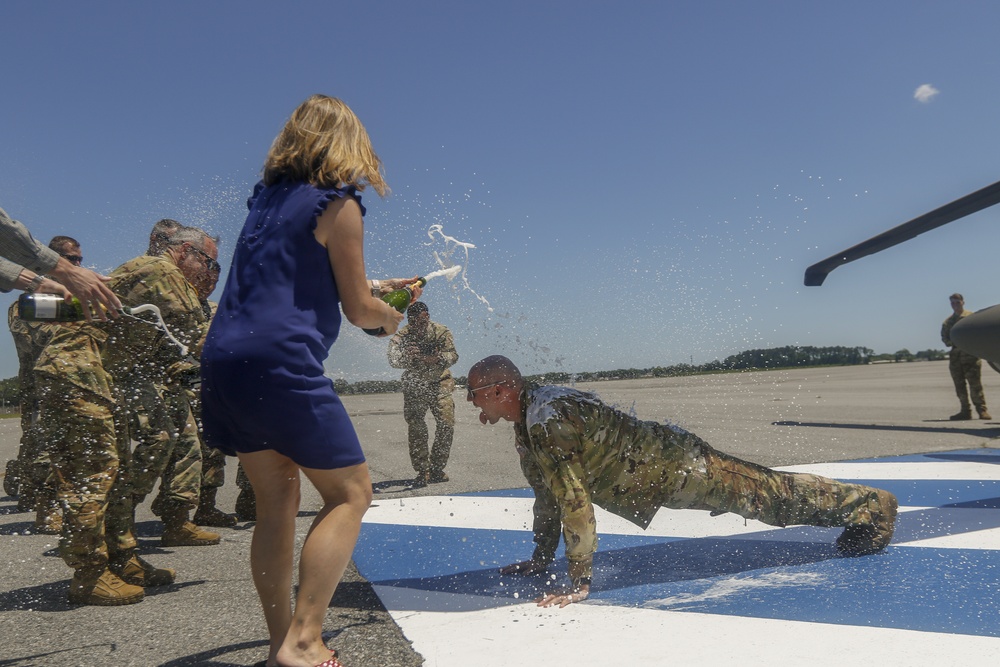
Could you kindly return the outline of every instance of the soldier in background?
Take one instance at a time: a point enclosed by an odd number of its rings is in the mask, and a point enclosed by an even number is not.
[[[430,320],[427,305],[420,300],[409,306],[407,313],[408,323],[391,338],[387,353],[391,367],[405,369],[402,378],[404,401],[404,417],[408,426],[408,440],[411,463],[417,474],[413,487],[422,487],[428,484],[449,481],[444,469],[448,461],[454,433],[455,411],[453,395],[455,383],[449,368],[457,362],[458,357],[451,332],[443,325]],[[428,430],[425,417],[429,408],[435,420],[435,434],[433,448],[428,453]]]
[[[479,361],[469,370],[467,399],[480,409],[480,422],[494,424],[503,419],[513,423],[522,470],[535,494],[533,530],[536,546],[532,559],[501,568],[501,574],[533,574],[543,572],[553,560],[562,527],[572,586],[547,593],[537,601],[540,606],[565,605],[588,598],[597,543],[595,504],[646,529],[659,508],[710,510],[714,515],[729,512],[777,526],[800,525],[846,527],[837,540],[837,548],[846,555],[864,555],[882,550],[892,539],[898,501],[890,492],[812,475],[779,472],[718,452],[697,436],[676,426],[641,420],[604,404],[595,395],[564,387],[539,386],[523,380],[517,367],[507,358],[497,355]]]
[[[941,329],[941,338],[944,344],[949,347],[949,370],[955,386],[956,393],[960,401],[960,412],[950,416],[950,420],[971,420],[972,416],[970,403],[975,406],[980,419],[988,420],[992,418],[987,409],[981,379],[981,360],[974,356],[956,347],[951,340],[950,335],[952,329],[959,320],[971,314],[964,306],[964,298],[959,292],[948,297],[954,313],[943,322]]]
[[[3,488],[7,494],[18,499],[18,511],[36,511],[35,531],[42,534],[59,534],[63,522],[57,501],[55,479],[51,472],[48,453],[38,432],[38,398],[34,381],[33,366],[59,324],[22,320],[18,315],[18,304],[15,300],[8,311],[8,322],[18,356],[19,366],[18,380],[21,420],[21,439],[17,458],[7,462]],[[80,244],[74,238],[59,235],[50,240],[48,247],[75,266],[81,266],[83,259]]]
[[[236,525],[237,518],[217,508],[217,497],[218,489],[225,485],[226,454],[219,450],[206,445],[201,435],[200,367],[194,368],[191,376],[194,381],[185,384],[185,395],[190,405],[193,416],[198,427],[198,435],[202,460],[202,470],[198,508],[193,518],[194,523],[201,526],[232,527]],[[202,307],[210,324],[218,305],[210,300],[206,297],[215,289],[215,281],[199,290],[199,295],[202,299]],[[215,273],[216,281],[219,274],[217,269]]]

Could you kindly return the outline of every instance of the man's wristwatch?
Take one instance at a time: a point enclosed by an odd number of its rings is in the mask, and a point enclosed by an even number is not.
[[[45,275],[37,274],[29,283],[24,289],[25,292],[30,293],[34,293],[42,284],[46,278]]]
[[[380,281],[374,278],[371,282],[371,292],[372,296],[376,298],[380,298],[381,294],[381,288]]]

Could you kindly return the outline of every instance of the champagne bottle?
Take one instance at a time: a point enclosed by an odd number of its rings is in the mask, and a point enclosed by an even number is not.
[[[25,292],[18,297],[18,314],[21,319],[31,321],[62,322],[72,322],[85,320],[83,305],[75,296],[66,301],[61,295],[40,293],[29,293]],[[130,312],[128,308],[123,308],[123,312]]]
[[[404,313],[409,306],[413,298],[412,285],[423,287],[426,283],[426,279],[421,277],[414,283],[393,291],[382,297],[382,300],[400,313]],[[375,336],[381,335],[386,332],[382,326],[376,329],[363,329],[367,334]]]

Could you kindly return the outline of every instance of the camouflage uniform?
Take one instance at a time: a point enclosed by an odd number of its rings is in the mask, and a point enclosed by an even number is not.
[[[44,447],[44,441],[39,435],[39,399],[34,380],[33,368],[42,350],[59,326],[55,324],[22,320],[19,316],[16,300],[9,309],[8,320],[18,357],[19,367],[18,377],[21,418],[21,439],[17,458],[8,462],[4,486],[8,494],[18,496],[18,508],[25,512],[36,508],[36,494],[40,494],[38,501],[39,509],[52,505],[55,500],[55,480],[51,473],[48,453]]]
[[[944,344],[951,348],[949,354],[949,369],[961,407],[961,414],[971,414],[970,399],[971,392],[971,403],[980,415],[988,414],[981,379],[981,360],[974,356],[956,347],[950,338],[950,333],[955,324],[961,319],[973,313],[964,309],[961,314],[953,314],[944,321],[941,328],[941,338]]]
[[[59,552],[71,568],[106,567],[110,557],[137,547],[131,531],[132,506],[124,487],[127,483],[124,473],[129,457],[128,441],[119,412],[113,380],[102,364],[102,354],[108,343],[109,333],[98,325],[80,323],[61,326],[35,364],[35,378],[40,397],[41,431],[48,444],[64,516]]]
[[[192,510],[199,504],[202,469],[201,448],[195,423],[185,394],[176,387],[154,383],[140,377],[129,383],[126,392],[129,397],[129,415],[133,438],[137,443],[133,452],[130,473],[130,489],[134,502],[139,503],[151,492],[157,480],[162,477],[160,496],[161,500]]]
[[[520,455],[522,471],[535,492],[533,527],[536,545],[533,561],[550,563],[556,554],[561,524],[572,579],[589,578],[598,541],[593,503],[646,529],[659,508],[709,510],[715,514],[730,512],[777,526],[800,524],[831,527],[870,523],[880,508],[876,489],[811,475],[779,472],[717,452],[699,437],[675,426],[643,421],[603,404],[595,395],[563,387],[526,385],[521,397],[524,412],[521,421],[515,424],[516,446]]]
[[[131,532],[132,506],[127,473],[130,455],[125,401],[120,391],[125,379],[142,377],[154,382],[162,379],[162,358],[181,354],[160,329],[125,316],[108,322],[75,323],[59,327],[35,365],[35,376],[40,392],[43,430],[50,449],[64,511],[64,524],[59,554],[73,568],[106,566],[109,554],[135,549],[136,543]],[[109,286],[127,307],[148,303],[158,306],[168,329],[187,346],[202,338],[205,320],[194,288],[188,283],[178,267],[165,258],[143,256],[127,262],[113,272]]]
[[[408,324],[393,336],[388,347],[388,360],[392,367],[405,369],[402,378],[404,401],[404,417],[408,426],[409,451],[412,465],[418,475],[433,476],[442,474],[448,461],[454,433],[455,413],[453,394],[455,383],[449,368],[457,362],[458,357],[451,332],[443,325],[428,320],[426,329],[420,334]],[[429,408],[435,420],[435,436],[432,450],[428,453],[428,430],[425,417]],[[437,362],[429,364],[411,354],[407,348],[417,348],[420,356],[437,356]]]
[[[201,429],[201,415],[200,392],[186,386],[185,391],[198,430],[202,456],[202,475],[201,482],[202,496],[207,492],[212,493],[225,484],[225,473],[226,457],[224,453],[217,449],[205,445],[204,440],[200,437]],[[209,324],[217,309],[218,303],[206,300],[201,303]],[[193,368],[193,373],[200,384],[200,368]]]

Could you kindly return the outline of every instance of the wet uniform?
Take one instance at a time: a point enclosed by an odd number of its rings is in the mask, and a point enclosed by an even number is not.
[[[136,543],[131,531],[132,507],[126,474],[130,457],[125,395],[121,391],[124,379],[140,375],[153,382],[161,377],[161,354],[180,356],[180,352],[158,328],[125,317],[107,322],[69,323],[59,328],[35,364],[35,377],[41,398],[41,423],[50,451],[65,515],[59,553],[70,567],[77,568],[107,565],[109,555],[135,548]],[[205,320],[196,293],[175,264],[163,257],[142,256],[128,262],[112,272],[109,286],[127,307],[148,303],[158,306],[168,329],[186,345],[191,346],[202,336]]]
[[[448,461],[454,436],[455,408],[453,394],[455,383],[449,368],[459,360],[452,334],[445,326],[429,320],[425,329],[420,334],[409,325],[405,326],[391,338],[387,353],[391,367],[405,369],[402,378],[404,401],[404,417],[408,426],[408,440],[411,463],[416,473],[435,475],[442,473]],[[428,451],[428,431],[425,417],[429,408],[435,420],[435,436],[432,449]],[[419,356],[434,356],[438,360],[429,364],[408,352],[408,348],[416,348]]]
[[[829,527],[868,523],[879,509],[876,489],[813,475],[778,472],[716,451],[699,437],[676,426],[644,421],[608,406],[592,394],[557,386],[536,386],[527,383],[521,397],[524,411],[521,423],[515,423],[516,444],[524,474],[535,492],[533,529],[536,546],[533,560],[548,563],[554,559],[561,526],[572,578],[590,578],[597,542],[594,504],[645,529],[660,507],[709,510],[715,513],[730,512],[777,526],[804,524]]]

